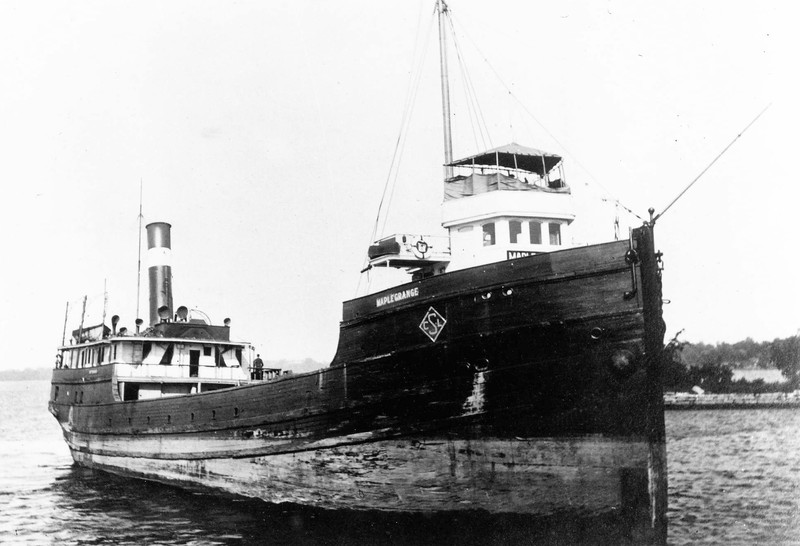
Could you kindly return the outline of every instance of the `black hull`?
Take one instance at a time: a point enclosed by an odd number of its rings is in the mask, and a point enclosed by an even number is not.
[[[323,507],[422,511],[470,509],[543,515],[571,509],[593,514],[627,512],[637,535],[658,542],[666,536],[666,477],[660,359],[664,331],[659,276],[650,228],[636,229],[632,244],[626,241],[562,251],[442,275],[345,303],[338,351],[329,369],[205,394],[117,403],[109,397],[118,383],[112,366],[54,372],[53,384],[66,392],[82,389],[83,404],[50,403],[78,463],[172,483],[197,484],[275,501],[299,502]],[[363,501],[347,485],[357,484]]]

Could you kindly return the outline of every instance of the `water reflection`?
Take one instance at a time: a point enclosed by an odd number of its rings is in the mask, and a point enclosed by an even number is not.
[[[21,544],[397,544],[624,544],[613,517],[579,518],[567,513],[549,520],[519,517],[492,517],[481,514],[415,516],[352,512],[331,512],[250,500],[206,495],[73,467],[59,428],[46,409],[48,382],[0,382],[0,543]],[[735,410],[667,412],[669,487],[669,544],[719,544],[800,544],[800,410]]]

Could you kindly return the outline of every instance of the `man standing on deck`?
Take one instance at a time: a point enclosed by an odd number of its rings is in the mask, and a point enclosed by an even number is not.
[[[257,356],[253,363],[254,372],[253,373],[253,379],[259,380],[263,380],[263,362],[258,353]]]

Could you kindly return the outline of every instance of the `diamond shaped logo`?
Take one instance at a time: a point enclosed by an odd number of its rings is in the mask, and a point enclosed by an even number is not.
[[[430,307],[418,327],[434,342],[436,341],[443,329],[447,321],[441,314],[432,307]]]

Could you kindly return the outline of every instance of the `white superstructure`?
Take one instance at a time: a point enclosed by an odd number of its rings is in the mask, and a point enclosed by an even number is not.
[[[569,188],[564,181],[562,162],[559,156],[511,143],[446,165],[455,173],[444,182],[444,201],[442,205],[442,225],[449,235],[443,238],[399,234],[383,238],[370,248],[370,267],[401,267],[419,278],[479,265],[565,248],[569,240],[569,227],[575,217]]]

